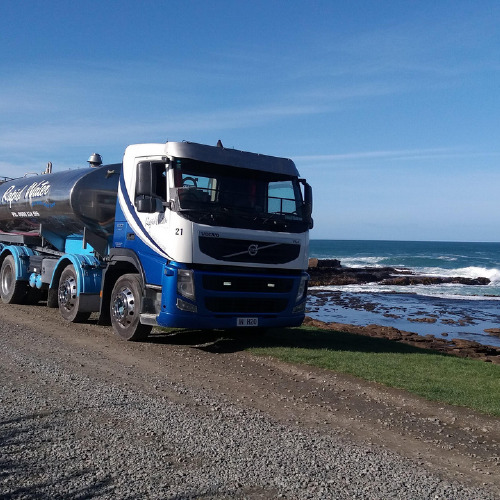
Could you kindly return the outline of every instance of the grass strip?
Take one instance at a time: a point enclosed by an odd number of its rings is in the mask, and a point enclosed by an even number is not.
[[[461,358],[415,347],[394,341],[373,338],[341,332],[320,330],[313,327],[274,330],[258,342],[254,342],[245,348],[255,355],[270,356],[286,362],[304,364],[352,375],[363,379],[406,390],[430,400],[466,407],[494,416],[500,416],[500,366],[476,360]]]

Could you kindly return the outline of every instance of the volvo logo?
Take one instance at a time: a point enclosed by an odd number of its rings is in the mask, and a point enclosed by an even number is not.
[[[259,251],[261,251],[282,245],[282,243],[274,243],[264,244],[267,242],[261,242],[262,244],[259,248],[259,244],[255,243],[248,246],[247,250],[245,250],[226,255],[222,256],[224,260],[225,259],[233,258],[247,254],[252,257],[255,257]]]
[[[248,254],[253,257],[257,255],[258,251],[258,245],[256,244],[251,244],[248,248]]]

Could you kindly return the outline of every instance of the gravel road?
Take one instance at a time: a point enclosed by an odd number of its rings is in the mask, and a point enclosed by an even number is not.
[[[156,334],[146,343],[125,343],[114,337],[109,328],[89,324],[65,324],[56,311],[41,306],[16,306],[0,304],[0,497],[7,499],[109,498],[138,499],[286,498],[291,499],[500,499],[500,422],[465,410],[428,403],[400,392],[335,374],[288,365],[243,353],[244,341],[184,331],[173,335]]]

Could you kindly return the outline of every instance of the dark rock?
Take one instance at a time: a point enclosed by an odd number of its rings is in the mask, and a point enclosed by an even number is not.
[[[328,268],[326,269],[335,268],[340,268],[341,264],[340,260],[336,259],[322,259],[313,258],[309,259],[308,267],[311,268]]]
[[[342,267],[340,261],[336,259],[310,259],[308,272],[311,278],[310,282],[310,286],[344,285],[356,284],[377,283],[381,285],[399,286],[418,285],[426,285],[450,283],[454,283],[468,285],[486,285],[490,283],[490,279],[483,277],[476,278],[423,276],[414,275],[409,269],[398,269],[390,267],[382,267],[346,268]]]
[[[318,262],[317,267],[322,268],[340,268],[341,264],[340,260],[334,259],[319,259]]]

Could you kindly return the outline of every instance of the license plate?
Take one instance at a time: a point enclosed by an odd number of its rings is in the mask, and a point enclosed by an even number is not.
[[[237,327],[257,327],[258,325],[258,318],[237,318]]]

